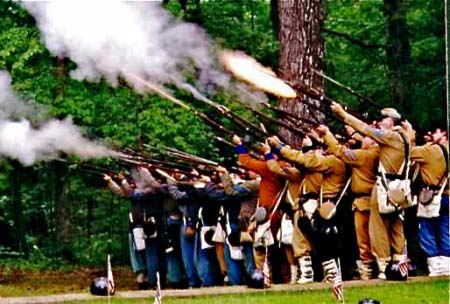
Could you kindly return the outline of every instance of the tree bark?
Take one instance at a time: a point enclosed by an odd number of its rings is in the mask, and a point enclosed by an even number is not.
[[[14,170],[11,174],[11,191],[12,189],[11,197],[11,201],[14,225],[14,231],[15,243],[17,247],[16,249],[21,252],[27,252],[25,237],[25,227],[23,211],[24,208],[22,202],[21,188],[23,167],[21,165],[18,161],[13,160],[12,165]]]
[[[386,46],[386,56],[388,72],[390,100],[391,104],[399,105],[400,110],[406,110],[409,98],[410,88],[409,89],[410,68],[411,56],[409,38],[406,20],[406,0],[384,0],[384,5],[383,9],[386,20],[387,41]]]
[[[315,76],[312,69],[323,71],[324,41],[322,35],[324,16],[322,0],[294,0],[290,1],[278,0],[278,5],[280,28],[279,27],[280,55],[279,71],[282,78],[295,85],[300,84],[315,88],[318,92],[323,92],[324,82],[322,78]],[[280,99],[280,108],[305,118],[311,118],[311,112],[315,112],[310,107],[306,106],[304,102],[309,103],[318,103],[302,94],[298,93],[297,99]],[[288,130],[282,130],[282,134],[294,145],[298,145],[302,141]],[[316,113],[316,115],[323,119],[322,114]]]
[[[58,162],[53,163],[53,184],[54,188],[53,197],[55,205],[56,215],[56,239],[64,256],[68,256],[70,240],[70,228],[71,224],[70,217],[70,204],[68,196],[69,191],[68,182],[69,175],[68,174],[68,170],[66,165]],[[55,89],[56,95],[65,96],[66,60],[62,57],[56,57],[56,67],[55,72],[59,85]]]

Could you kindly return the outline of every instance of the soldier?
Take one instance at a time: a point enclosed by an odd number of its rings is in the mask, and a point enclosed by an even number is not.
[[[283,187],[283,179],[268,169],[266,161],[254,159],[248,154],[239,136],[235,135],[233,138],[233,142],[236,146],[236,151],[238,154],[238,160],[242,166],[260,175],[261,179],[258,196],[259,200],[259,209],[257,222],[261,224],[270,221],[270,223],[275,223],[277,219],[270,214],[277,205],[277,201],[281,194]],[[262,248],[257,251],[255,247],[254,253],[255,259],[255,263],[257,270],[262,272],[266,255],[265,253],[266,249]],[[265,240],[263,245],[267,245],[273,243],[273,239],[271,240]],[[265,157],[270,157],[270,148],[265,152]],[[272,232],[272,238],[274,233],[271,231],[264,231],[264,236],[268,236],[268,233]],[[274,230],[274,225],[271,225],[270,230]],[[255,239],[255,245],[258,245],[258,240]],[[258,226],[256,230],[258,233]]]
[[[316,207],[322,181],[322,173],[309,170],[305,167],[317,165],[314,155],[316,153],[311,141],[307,136],[303,141],[304,162],[307,166],[301,166],[301,172],[303,175],[298,195],[295,194],[296,182],[289,186],[289,193],[292,197],[294,203],[293,208],[294,213],[293,218],[294,228],[292,240],[292,244],[294,259],[298,260],[300,275],[297,281],[298,284],[301,284],[313,282],[314,274],[311,255],[313,250],[311,236],[311,230],[310,217],[313,215],[311,210],[307,211],[306,206],[312,206]],[[271,137],[267,140],[271,145],[276,147],[276,152],[281,153],[282,148],[286,148],[277,137]],[[281,173],[284,169],[277,162],[269,163],[269,168],[275,172]],[[292,181],[295,181],[295,170],[291,169],[285,177]]]
[[[448,179],[448,140],[446,134],[438,128],[432,135],[433,142],[424,145],[419,147],[414,147],[411,152],[411,160],[419,164],[419,168],[422,179],[421,192],[419,195],[418,215],[419,221],[419,231],[418,236],[420,245],[426,254],[429,272],[429,276],[450,275],[450,271],[449,267],[450,261],[449,210],[448,187],[446,187]]]
[[[332,102],[331,109],[347,124],[363,135],[368,136],[375,140],[380,147],[379,160],[379,171],[377,179],[377,185],[372,192],[371,199],[371,208],[369,222],[369,232],[371,241],[372,251],[377,260],[379,271],[379,279],[386,279],[385,271],[387,264],[391,258],[391,247],[392,249],[392,256],[394,261],[400,261],[406,259],[405,255],[405,239],[403,230],[402,215],[402,208],[407,206],[409,202],[397,201],[403,205],[392,203],[392,195],[387,200],[387,191],[386,187],[391,184],[391,181],[405,181],[407,178],[409,159],[408,155],[410,151],[411,143],[414,139],[414,133],[409,123],[405,122],[402,127],[400,124],[401,115],[393,108],[386,108],[381,111],[383,117],[379,124],[378,128],[367,124],[346,112],[339,103]],[[400,196],[404,199],[406,192],[402,192]],[[407,189],[406,185],[403,189]]]
[[[146,278],[147,274],[147,270],[145,254],[145,242],[143,237],[142,218],[142,207],[139,202],[131,201],[131,210],[129,214],[129,230],[128,235],[130,260],[133,273],[136,275],[136,280],[139,289],[148,289],[148,283]],[[107,183],[108,188],[117,196],[124,197],[125,193],[121,186],[114,181],[111,176],[104,174],[103,178]],[[120,175],[120,182],[125,178],[121,173]]]
[[[272,144],[276,144],[282,156],[299,164],[309,171],[323,174],[321,182],[316,185],[320,185],[319,194],[319,207],[317,211],[313,207],[312,223],[313,243],[315,246],[324,271],[325,281],[333,282],[337,272],[336,256],[336,252],[331,250],[333,244],[337,246],[337,231],[334,224],[335,206],[338,197],[345,184],[345,180],[346,170],[343,162],[333,155],[324,156],[319,149],[309,154],[296,150],[292,149],[288,146],[283,146],[281,142],[277,141],[277,137],[271,139]]]
[[[316,130],[323,135],[324,142],[332,153],[351,166],[352,171],[351,180],[351,188],[354,199],[352,208],[354,211],[354,217],[356,234],[359,251],[359,257],[358,266],[361,278],[366,281],[372,277],[372,266],[374,259],[371,250],[369,232],[368,228],[370,211],[370,198],[376,179],[376,169],[378,164],[379,148],[370,137],[363,137],[361,143],[361,149],[351,149],[339,143],[326,126],[319,126]]]

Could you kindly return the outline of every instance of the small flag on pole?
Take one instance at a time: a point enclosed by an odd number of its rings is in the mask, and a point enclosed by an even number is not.
[[[160,283],[160,279],[159,272],[156,272],[157,284],[155,293],[154,298],[154,304],[162,304],[162,297]]]
[[[107,256],[107,273],[108,289],[108,293],[109,295],[113,295],[115,292],[115,286],[114,281],[111,264],[111,258],[109,253]]]
[[[268,261],[268,249],[266,244],[265,257],[263,267],[262,273],[263,272],[264,287],[270,287],[270,271]]]
[[[333,293],[337,300],[341,302],[345,303],[344,296],[343,284],[342,279],[340,264],[339,259],[338,257],[337,262],[338,260],[337,267],[337,272],[335,277],[333,281],[332,290]]]
[[[398,267],[400,272],[403,277],[407,277],[408,275],[408,270],[409,266],[408,263],[408,259],[406,255],[402,255],[402,256],[399,262],[398,263]]]

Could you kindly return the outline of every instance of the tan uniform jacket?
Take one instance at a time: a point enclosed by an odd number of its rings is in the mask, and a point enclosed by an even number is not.
[[[280,152],[285,158],[295,162],[301,165],[305,170],[304,175],[304,179],[302,185],[302,194],[309,193],[319,194],[322,181],[322,172],[312,170],[320,165],[320,164],[315,155],[316,151],[310,151],[306,153],[293,149],[288,146],[284,146]]]
[[[281,151],[282,155],[287,158],[297,162],[310,171],[322,173],[322,181],[321,185],[323,198],[333,198],[339,195],[345,183],[345,164],[339,159],[333,155],[323,156],[317,153],[305,154],[300,151],[293,150],[288,147],[284,147]]]
[[[441,148],[436,144],[427,144],[423,146],[414,147],[411,152],[411,160],[417,162],[420,167],[419,171],[421,175],[423,181],[425,185],[436,186],[440,186],[439,183],[442,183],[445,178],[444,175],[448,173],[445,171],[446,165],[445,157]],[[448,152],[448,143],[446,146]]]
[[[411,149],[411,143],[413,139],[413,133],[406,134],[401,128],[397,127],[393,130],[383,130],[375,128],[352,116],[343,111],[337,114],[344,118],[345,123],[352,127],[357,131],[374,139],[379,144],[380,150],[379,157],[380,161],[387,173],[396,174],[401,173],[400,170],[405,157],[405,153],[404,142],[399,132],[403,132],[408,140],[409,146]]]
[[[379,158],[379,146],[374,145],[367,149],[350,149],[344,145],[340,145],[333,135],[331,133],[327,133],[324,138],[325,142],[329,148],[331,152],[346,163],[350,165],[352,169],[352,175],[351,190],[357,196],[366,194],[366,197],[355,198],[354,207],[361,211],[366,210],[370,210],[370,198],[376,179],[376,174]]]

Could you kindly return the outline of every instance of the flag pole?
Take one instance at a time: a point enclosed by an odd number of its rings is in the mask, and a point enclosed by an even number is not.
[[[342,293],[342,303],[345,304],[344,286],[343,284],[341,268],[340,259],[341,258],[337,257],[337,261],[338,275],[340,281]]]

